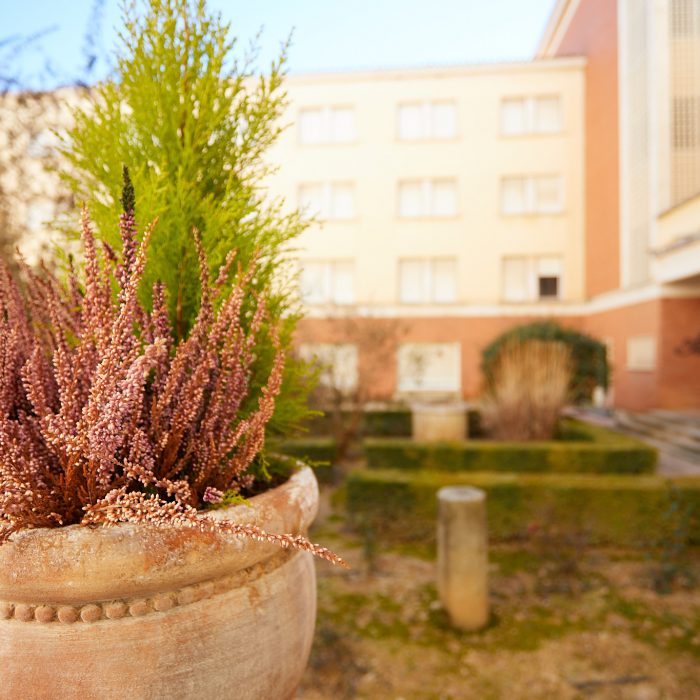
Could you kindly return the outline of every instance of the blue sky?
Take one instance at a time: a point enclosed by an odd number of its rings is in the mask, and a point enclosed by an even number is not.
[[[262,27],[261,65],[265,65],[277,54],[280,43],[294,30],[289,69],[294,72],[523,60],[532,56],[555,0],[245,0],[209,0],[209,4],[233,24],[234,33],[246,45]],[[48,88],[89,74],[89,80],[102,77],[108,72],[108,58],[114,46],[120,18],[120,0],[0,0],[0,41],[13,36],[27,36],[46,29],[46,35],[12,59],[12,70],[32,87]],[[91,73],[85,73],[85,34],[94,7],[102,5],[100,36],[95,37],[100,56]],[[0,45],[0,69],[7,70],[8,50]],[[53,68],[53,74],[46,69],[47,64]]]

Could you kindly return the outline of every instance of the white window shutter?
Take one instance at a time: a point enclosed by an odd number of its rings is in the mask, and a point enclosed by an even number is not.
[[[355,301],[355,282],[354,267],[353,262],[335,262],[332,267],[333,273],[333,290],[332,301],[337,304],[353,304]]]
[[[447,140],[455,138],[457,134],[457,122],[456,105],[451,102],[439,102],[432,105],[431,123],[432,129],[432,137],[439,140]]]
[[[527,108],[526,101],[521,98],[512,98],[502,100],[501,105],[501,133],[505,135],[515,135],[522,134],[527,132]]]
[[[335,183],[331,186],[330,217],[337,220],[349,220],[355,218],[355,192],[352,184],[344,183]]]
[[[452,303],[456,301],[457,295],[457,268],[455,259],[434,259],[432,263],[432,300],[437,303]]]
[[[517,214],[521,214],[527,212],[527,187],[525,178],[519,177],[507,177],[502,179],[501,186],[501,212],[506,215]]]
[[[421,103],[399,105],[398,111],[398,134],[400,140],[417,140],[425,138],[426,134],[425,111]]]
[[[424,186],[422,182],[401,182],[399,185],[399,212],[400,216],[408,218],[414,218],[424,216],[427,210],[426,203],[426,195]]]
[[[433,216],[444,217],[454,216],[457,212],[457,199],[456,182],[447,180],[438,180],[432,182],[432,194],[431,213]]]
[[[563,207],[563,193],[562,180],[560,176],[538,176],[534,178],[534,200],[535,210],[541,213],[557,213],[562,211]]]
[[[356,137],[355,124],[355,112],[353,108],[349,107],[337,107],[331,109],[330,118],[330,141],[337,143],[350,143],[354,141]]]
[[[529,277],[529,264],[527,258],[505,258],[503,262],[502,275],[503,287],[502,292],[504,300],[513,302],[526,301],[531,298],[530,282]]]
[[[302,262],[301,272],[299,277],[301,298],[307,303],[312,304],[321,304],[326,302],[328,298],[328,270],[326,264],[318,262]]]
[[[400,301],[404,303],[414,304],[415,303],[426,303],[429,299],[429,293],[427,279],[428,274],[426,261],[422,260],[401,260],[399,263],[399,271]]]
[[[324,139],[324,119],[323,110],[317,108],[301,110],[299,114],[299,139],[302,144],[315,144],[322,143]]]
[[[534,99],[534,130],[539,133],[555,133],[561,131],[562,127],[561,102],[559,96],[545,96]]]
[[[537,260],[537,271],[539,276],[557,277],[561,276],[562,270],[562,263],[561,258],[552,256],[553,257],[542,257]]]
[[[298,206],[303,215],[308,218],[313,217],[322,217],[326,215],[324,186],[320,183],[306,183],[299,186],[298,195]]]

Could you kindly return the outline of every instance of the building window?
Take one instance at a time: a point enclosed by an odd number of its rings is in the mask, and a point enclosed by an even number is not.
[[[561,299],[561,283],[562,269],[561,258],[549,256],[536,258],[520,257],[507,257],[503,259],[502,280],[502,295],[505,302],[525,302],[555,300]]]
[[[442,102],[420,102],[400,104],[397,111],[398,131],[398,139],[404,141],[435,140],[450,140],[457,137],[457,108],[454,102],[446,101]]]
[[[306,361],[319,366],[319,384],[323,387],[343,395],[352,394],[358,387],[358,350],[356,345],[350,344],[322,344],[301,344],[298,348],[299,356]]]
[[[672,104],[672,135],[674,148],[679,150],[684,149],[695,149],[700,147],[700,96],[685,96],[681,97],[674,97]]]
[[[457,293],[457,269],[456,258],[436,258],[434,259],[408,259],[399,261],[399,296],[402,303],[412,304],[431,303],[452,303],[456,301]]]
[[[538,175],[534,176],[508,176],[501,179],[501,213],[505,215],[544,214],[554,214],[563,212],[563,184],[561,176],[555,175]]]
[[[672,37],[689,37],[700,35],[700,4],[695,0],[671,0],[670,7],[670,32]]]
[[[350,220],[355,218],[355,188],[353,183],[334,182],[330,183],[305,183],[299,186],[298,197],[299,209],[306,218],[318,218],[322,220],[331,220],[335,221]]]
[[[446,217],[457,216],[457,189],[455,180],[443,179],[427,180],[405,181],[399,183],[399,214],[401,218]]]
[[[501,135],[510,135],[544,134],[561,132],[563,128],[563,123],[561,107],[561,101],[559,96],[538,96],[536,97],[520,97],[503,99],[501,103]]]
[[[406,343],[399,346],[397,356],[397,387],[400,392],[459,392],[461,388],[461,348],[460,343]]]
[[[354,265],[352,261],[333,260],[329,261],[302,261],[300,275],[300,294],[304,302],[312,305],[331,304],[346,305],[355,303],[355,282]]]
[[[355,108],[343,106],[342,107],[308,108],[300,110],[298,124],[299,142],[305,145],[353,143],[356,139],[355,118]]]
[[[633,371],[653,371],[656,367],[656,340],[654,336],[647,335],[631,336],[627,340],[627,369]]]
[[[559,281],[559,276],[538,276],[539,297],[540,299],[549,298],[557,299],[559,295],[558,291]]]

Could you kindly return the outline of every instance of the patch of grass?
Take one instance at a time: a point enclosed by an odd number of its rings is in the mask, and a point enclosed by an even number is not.
[[[499,573],[504,576],[510,576],[522,571],[530,573],[537,571],[542,563],[541,557],[524,547],[512,548],[498,548],[492,547],[489,551],[489,562],[497,564]]]
[[[336,625],[340,626],[355,635],[372,639],[396,639],[404,641],[410,639],[409,626],[401,619],[402,605],[397,601],[383,594],[368,595],[352,592],[334,594],[331,601],[323,606],[322,615]]]
[[[682,617],[676,614],[666,611],[658,612],[648,605],[639,601],[630,601],[613,590],[607,597],[608,608],[626,619],[630,624],[629,629],[630,633],[643,642],[661,650],[689,653],[696,657],[700,658],[700,611],[696,609],[694,615]]]
[[[400,555],[428,561],[435,561],[437,556],[435,543],[411,542],[409,543],[398,543],[387,547],[385,551],[392,552]]]
[[[491,618],[487,626],[481,630],[473,632],[458,630],[451,625],[447,612],[443,608],[431,607],[428,620],[432,632],[422,636],[423,640],[438,647],[444,645],[447,640],[451,639],[459,641],[465,649],[476,648],[487,650],[533,651],[546,641],[562,637],[571,632],[583,629],[582,621],[573,622],[560,614],[553,614],[552,609],[546,606],[537,605],[514,609],[503,606],[495,606],[491,614]],[[425,588],[432,599],[437,601],[437,594],[433,586]]]

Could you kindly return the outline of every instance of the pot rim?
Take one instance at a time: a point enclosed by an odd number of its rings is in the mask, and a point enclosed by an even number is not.
[[[121,523],[114,526],[91,528],[79,525],[24,530],[13,534],[0,548],[0,600],[37,603],[82,603],[151,595],[233,575],[272,559],[282,551],[279,546],[233,535],[174,527]],[[213,518],[253,525],[273,534],[305,534],[315,517],[318,507],[318,484],[311,468],[295,460],[298,469],[283,484],[250,498],[248,503],[206,513]]]

